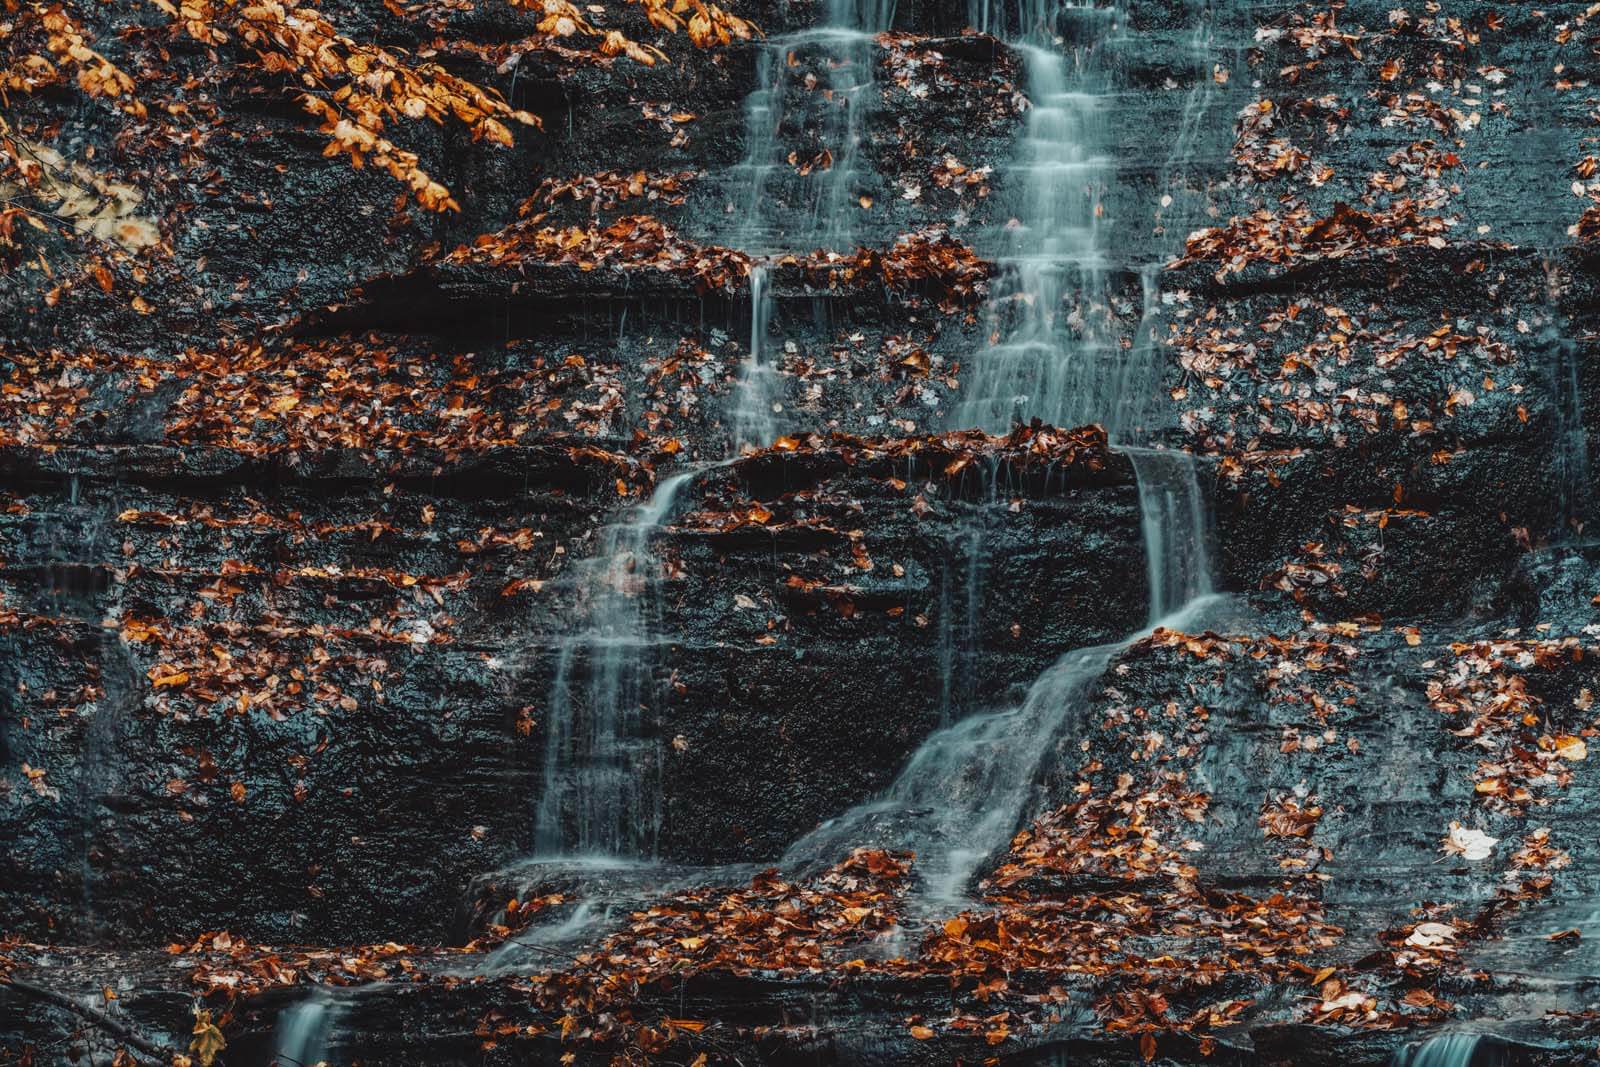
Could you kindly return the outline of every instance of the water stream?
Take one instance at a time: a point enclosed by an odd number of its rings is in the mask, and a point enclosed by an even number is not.
[[[730,243],[758,259],[750,275],[751,346],[732,407],[731,443],[735,453],[768,444],[782,431],[776,415],[783,411],[782,382],[767,341],[776,305],[767,261],[790,252],[803,254],[822,247],[848,252],[854,243],[857,217],[864,209],[862,147],[875,84],[876,36],[892,27],[896,0],[829,0],[819,25],[769,37],[759,54],[756,85],[745,104],[745,157],[730,173],[729,211],[738,211]]]
[[[1006,181],[1012,189],[1012,218],[1005,228],[986,324],[991,343],[973,358],[952,423],[1003,431],[1017,418],[1039,417],[1056,425],[1071,426],[1106,418],[1110,370],[1119,356],[1106,329],[1105,258],[1101,243],[1105,185],[1115,170],[1106,155],[1106,72],[1100,66],[1103,51],[1092,41],[1066,52],[1055,37],[1061,6],[1027,0],[1017,9],[979,1],[971,11],[975,26],[1005,39],[1022,58],[1029,106],[1016,160],[1007,168]],[[1118,17],[1115,8],[1084,8],[1109,29]]]
[[[660,574],[650,546],[675,506],[680,493],[698,470],[687,470],[661,481],[649,500],[603,531],[599,551],[578,567],[577,587],[589,600],[582,627],[562,641],[545,717],[549,730],[544,753],[543,789],[535,816],[534,853],[551,856],[573,853],[618,856],[652,856],[660,820],[658,791],[651,787],[651,744],[638,734],[642,711],[651,694],[655,641],[652,623]]]
[[[1396,1050],[1390,1061],[1390,1067],[1503,1067],[1507,1060],[1503,1045],[1481,1034],[1455,1032],[1439,1034],[1419,1043],[1403,1046]]]
[[[892,27],[896,0],[828,0],[824,16],[818,25],[768,38],[759,55],[756,88],[747,99],[745,109],[745,157],[730,173],[734,187],[729,205],[739,210],[735,238],[739,247],[753,254],[805,249],[814,242],[842,248],[851,242],[861,186],[861,146],[874,83],[876,35]]]
[[[1127,424],[1125,394],[1154,392],[1162,369],[1142,325],[1137,351],[1123,351],[1098,324],[1106,318],[1103,250],[1100,246],[1101,186],[1110,169],[1100,150],[1107,79],[1092,44],[1066,54],[1054,39],[1055,6],[1029,1],[1018,12],[981,3],[972,11],[975,24],[1005,37],[1023,57],[1031,106],[1013,174],[1019,192],[1000,281],[990,302],[991,342],[973,361],[975,369],[952,421],[998,432],[1034,416],[1069,427],[1099,418],[1114,436]],[[856,845],[870,844],[915,851],[924,901],[949,906],[964,900],[974,874],[1042,802],[1039,774],[1114,657],[1158,627],[1193,628],[1224,601],[1212,592],[1207,505],[1193,456],[1183,452],[1126,446],[1137,479],[1148,572],[1149,626],[1123,640],[1067,652],[1036,681],[1019,707],[967,716],[927,738],[885,792],[818,827],[787,850],[785,864],[798,869],[832,862]],[[1108,34],[1117,32],[1116,10],[1097,10]]]
[[[1226,600],[1218,595],[1193,595],[1179,608],[1122,641],[1068,651],[1035,682],[1020,707],[970,716],[927,737],[891,785],[877,797],[821,825],[791,846],[783,859],[786,867],[801,869],[832,863],[853,848],[866,845],[915,851],[924,901],[945,906],[960,904],[974,874],[997,849],[1003,847],[1040,799],[1039,772],[1077,713],[1094,697],[1093,687],[1116,656],[1160,626],[1191,629]]]

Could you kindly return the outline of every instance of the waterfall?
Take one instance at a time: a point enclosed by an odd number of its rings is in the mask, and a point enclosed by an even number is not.
[[[1052,21],[1062,12],[1042,0],[1026,0],[1021,10],[974,9],[975,23],[1005,36],[1022,57],[1031,101],[1012,181],[1016,217],[1006,229],[1001,275],[987,309],[992,342],[974,358],[965,400],[951,421],[1003,432],[1016,416],[1073,425],[1100,419],[1116,440],[1124,430],[1140,431],[1143,405],[1128,400],[1155,392],[1162,368],[1147,328],[1154,304],[1154,276],[1146,275],[1146,314],[1138,346],[1127,352],[1109,337],[1100,207],[1111,166],[1102,153],[1107,76],[1092,44],[1063,52]],[[967,557],[966,623],[941,619],[942,710],[948,724],[926,739],[888,790],[812,831],[786,851],[787,864],[828,863],[858,844],[914,848],[930,897],[957,900],[984,859],[1005,843],[1038,799],[1040,770],[1113,658],[1159,625],[1189,628],[1213,609],[1206,521],[1208,510],[1193,457],[1184,452],[1125,446],[1138,482],[1150,598],[1149,627],[1120,641],[1067,652],[1037,680],[1020,706],[976,715],[954,684],[957,643],[972,641],[983,548],[981,518],[955,542]],[[546,717],[545,784],[536,822],[536,853],[650,857],[659,823],[658,801],[647,783],[652,757],[638,731],[652,676],[651,542],[690,474],[664,480],[651,501],[605,532],[601,548],[581,575],[590,598],[584,626],[562,644]],[[746,107],[745,212],[736,229],[745,249],[771,254],[781,233],[789,242],[848,238],[875,31],[888,26],[894,8],[877,0],[832,0],[827,25],[774,38],[763,48],[760,83]],[[777,431],[772,417],[777,376],[768,354],[772,310],[771,273],[764,263],[751,270],[751,346],[729,416],[732,451],[766,443]],[[801,176],[782,153],[785,102],[809,49],[822,53],[829,92],[807,101],[827,108],[820,125],[834,152],[832,166]],[[1079,15],[1115,30],[1122,13],[1114,9],[1074,8]],[[795,197],[811,208],[793,225]],[[946,589],[944,608],[960,610]]]
[[[876,36],[892,27],[895,0],[829,0],[821,24],[771,37],[761,49],[757,67],[757,88],[748,95],[745,108],[745,156],[733,170],[728,209],[737,212],[731,244],[762,260],[824,247],[849,252],[863,195],[861,154],[874,80]],[[749,278],[752,328],[750,350],[732,406],[731,445],[735,453],[770,443],[781,431],[774,415],[782,410],[781,377],[766,349],[776,301],[766,261],[754,264]],[[815,139],[796,148],[782,134],[791,131],[815,131]]]
[[[745,157],[733,171],[734,182],[743,184],[730,201],[740,212],[736,227],[737,245],[754,254],[799,249],[818,241],[840,248],[851,241],[857,212],[864,119],[874,82],[876,35],[892,26],[895,0],[828,0],[824,21],[816,26],[770,37],[758,57],[757,89],[748,96],[745,109]],[[781,136],[786,127],[817,130],[815,143],[795,147]],[[792,163],[787,149],[797,153]]]
[[[1505,1049],[1500,1043],[1485,1035],[1465,1033],[1446,1033],[1434,1036],[1421,1043],[1402,1046],[1391,1056],[1390,1067],[1501,1067],[1506,1061]]]
[[[278,1061],[294,1067],[310,1067],[326,1061],[332,1033],[346,1006],[343,1000],[336,1001],[330,992],[319,989],[288,1007],[277,1021],[274,1056]]]
[[[855,846],[873,845],[914,850],[926,900],[942,904],[959,903],[972,876],[997,847],[1005,846],[1037,797],[1038,775],[1072,717],[1091,697],[1091,688],[1118,654],[1153,631],[1153,625],[1121,641],[1069,651],[1035,681],[1021,706],[1000,712],[972,715],[927,737],[888,789],[879,796],[821,825],[791,846],[784,858],[785,866],[802,867],[832,863]],[[1192,627],[1223,599],[1200,595],[1157,624],[1178,629]]]
[[[1134,351],[1125,352],[1105,336],[1104,258],[1099,247],[1101,199],[1108,164],[1098,152],[1106,78],[1096,70],[1092,48],[1073,54],[1074,79],[1069,82],[1067,58],[1056,45],[1050,4],[1026,0],[1014,20],[984,2],[972,16],[979,27],[1002,32],[1016,28],[1009,40],[1023,57],[1031,106],[1013,174],[1021,176],[1018,210],[989,309],[991,343],[977,356],[954,422],[1002,432],[1016,420],[1040,417],[1067,426],[1099,419],[1116,442],[1129,432],[1146,433],[1141,423],[1163,369],[1152,335],[1154,273],[1145,272],[1145,312]],[[850,847],[868,844],[914,850],[926,900],[948,905],[961,901],[974,874],[1040,802],[1040,773],[1115,657],[1159,626],[1192,629],[1224,602],[1212,592],[1207,505],[1192,454],[1124,445],[1138,484],[1150,606],[1148,628],[1120,641],[1067,652],[1034,683],[1021,706],[1008,710],[969,716],[928,736],[885,792],[816,828],[788,849],[785,865],[801,868],[831,862]],[[1196,105],[1186,100],[1185,124]]]
[[[1100,243],[1104,191],[1111,165],[1100,149],[1107,141],[1102,90],[1105,82],[1094,47],[1079,47],[1070,57],[1057,46],[1051,5],[1023,3],[1015,35],[1007,32],[1006,12],[981,3],[972,16],[978,28],[1006,37],[1022,58],[1029,103],[1017,160],[1008,170],[1015,214],[1002,236],[1004,245],[987,313],[989,345],[973,357],[953,423],[1003,431],[1017,418],[1039,417],[1061,426],[1103,419],[1113,397],[1106,369],[1120,356],[1106,335],[1105,265]]]
[[[778,405],[778,372],[765,355],[774,301],[769,287],[769,267],[765,264],[754,264],[750,271],[751,327],[749,351],[735,395],[731,414],[730,445],[734,453],[765,446],[777,436],[774,409]]]
[[[548,704],[543,789],[535,817],[535,855],[546,857],[572,854],[646,858],[653,856],[660,822],[659,799],[651,774],[655,756],[651,742],[640,735],[642,712],[652,698],[653,653],[659,642],[651,629],[657,575],[650,546],[696,469],[663,480],[650,500],[604,532],[599,551],[580,567],[579,585],[590,598],[583,626],[562,641]],[[755,255],[780,251],[780,239],[801,250],[811,241],[849,242],[852,234],[864,118],[873,82],[875,36],[893,22],[894,0],[830,0],[824,25],[772,37],[761,49],[757,86],[746,102],[746,156],[733,175],[743,182],[743,210],[735,224],[734,243]],[[780,377],[767,349],[774,306],[769,265],[755,264],[750,273],[751,321],[749,351],[726,415],[730,454],[764,446],[777,437]],[[791,90],[808,106],[820,108],[821,148],[830,154],[828,163],[787,159],[782,131]],[[797,226],[793,197],[810,206]],[[807,89],[801,79],[821,72],[818,81]],[[816,58],[811,71],[800,56]],[[779,175],[792,180],[779,190]]]
[[[1209,509],[1200,486],[1195,458],[1186,452],[1127,447],[1122,450],[1133,463],[1139,487],[1142,535],[1145,544],[1151,624],[1181,609],[1185,605],[1212,592],[1209,546]]]
[[[650,545],[694,471],[685,471],[660,482],[650,500],[604,531],[600,551],[579,567],[580,586],[591,599],[582,628],[562,641],[545,719],[550,729],[545,742],[543,788],[535,819],[534,842],[537,855],[572,853],[646,857],[653,852],[659,823],[658,798],[646,787],[652,756],[649,741],[639,736],[642,709],[651,698],[654,640],[650,625],[659,575]]]

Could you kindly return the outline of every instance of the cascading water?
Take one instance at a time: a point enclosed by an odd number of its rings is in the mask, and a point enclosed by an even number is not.
[[[535,851],[538,856],[593,855],[647,859],[653,854],[659,822],[658,799],[649,782],[652,753],[638,731],[653,672],[652,591],[657,580],[650,547],[695,469],[662,481],[650,501],[604,532],[600,549],[581,569],[579,585],[590,597],[584,627],[562,643],[548,708],[543,791],[535,818]],[[743,182],[743,208],[734,234],[736,243],[756,255],[778,251],[780,239],[796,246],[823,239],[841,244],[850,240],[864,116],[873,79],[875,36],[893,21],[894,0],[831,0],[824,25],[771,38],[761,50],[757,88],[746,102],[746,159],[734,172]],[[757,262],[750,272],[751,324],[749,352],[727,415],[730,454],[766,445],[778,435],[778,373],[767,353],[774,306],[769,266]],[[815,155],[789,162],[782,134],[791,123],[820,131]],[[787,105],[793,95],[805,105],[792,111]]]
[[[1101,677],[1114,657],[1154,630],[1152,626],[1121,641],[1067,652],[1033,684],[1024,702],[1015,709],[971,716],[926,738],[891,786],[878,797],[820,826],[790,847],[784,858],[785,866],[801,867],[830,862],[857,846],[871,845],[914,850],[926,900],[946,905],[960,901],[973,874],[996,847],[1007,842],[1035,799],[1037,775],[1072,714],[1088,698],[1091,685]],[[1183,608],[1158,622],[1173,629],[1193,626],[1220,602],[1220,596],[1191,595]]]
[[[1105,142],[1104,79],[1094,47],[1079,47],[1069,56],[1055,43],[1055,21],[1062,7],[1026,0],[1016,13],[982,2],[972,11],[975,26],[1007,39],[1023,60],[1029,104],[1017,162],[1010,167],[1010,180],[1018,190],[1012,222],[1007,225],[988,313],[989,345],[973,358],[953,423],[1004,431],[1016,417],[1038,417],[1062,426],[1105,417],[1107,365],[1114,357],[1105,328],[1105,267],[1100,241],[1104,188],[1111,166],[1101,149]],[[1115,20],[1116,10],[1085,8],[1091,17]]]
[[[1070,426],[1100,418],[1115,436],[1142,406],[1126,402],[1127,393],[1153,393],[1161,371],[1143,323],[1138,351],[1126,354],[1106,340],[1095,322],[1105,316],[1103,266],[1097,238],[1100,209],[1096,186],[1106,167],[1094,149],[1101,83],[1090,54],[1081,50],[1073,57],[1077,76],[1069,86],[1066,57],[1053,47],[1052,7],[1029,2],[1015,22],[1033,98],[1021,153],[1022,196],[1013,247],[991,304],[994,342],[974,360],[976,369],[954,421],[1002,432],[1015,418],[1039,416]],[[1019,708],[970,716],[928,737],[885,792],[817,828],[790,848],[784,861],[795,868],[829,862],[851,847],[868,844],[915,850],[925,898],[941,903],[959,902],[979,865],[1008,840],[1035,803],[1040,769],[1114,657],[1159,626],[1188,628],[1205,618],[1224,599],[1211,593],[1206,504],[1192,455],[1179,451],[1127,448],[1139,486],[1149,576],[1150,626],[1122,641],[1068,652],[1038,679]],[[1006,28],[1006,12],[984,6],[973,17],[981,26]]]
[[[819,25],[769,38],[758,59],[757,86],[746,101],[745,158],[732,175],[742,186],[729,204],[740,209],[735,238],[744,250],[760,255],[819,241],[838,246],[850,242],[858,206],[861,145],[869,95],[873,86],[876,36],[892,26],[896,0],[828,0],[824,19]],[[796,149],[794,135],[810,133],[808,141]]]
[[[1390,1061],[1390,1067],[1503,1067],[1507,1059],[1503,1045],[1484,1035],[1467,1033],[1447,1033],[1437,1035],[1421,1043],[1403,1046],[1395,1051]]]
[[[649,501],[603,532],[601,550],[581,567],[580,586],[590,598],[584,628],[563,640],[546,714],[550,731],[545,744],[544,789],[535,815],[535,854],[550,856],[568,853],[642,857],[652,853],[660,817],[654,792],[646,787],[651,753],[637,732],[642,709],[651,696],[649,681],[653,670],[652,596],[659,577],[650,545],[694,471],[678,473],[660,483]]]
[[[1147,393],[1159,372],[1147,343],[1130,359],[1110,338],[1101,225],[1103,186],[1111,170],[1101,151],[1103,77],[1091,48],[1062,54],[1052,32],[1055,10],[1044,0],[1025,0],[1011,32],[987,3],[974,12],[974,24],[1001,34],[1022,54],[1033,104],[1021,143],[1022,196],[989,311],[995,341],[975,359],[954,424],[1004,432],[1015,414],[1070,425],[1102,420],[1115,437],[1125,425],[1130,372]],[[1191,455],[1131,448],[1142,504],[1151,601],[1151,626],[1121,641],[1067,652],[1037,680],[1019,707],[967,716],[929,736],[886,792],[819,827],[786,851],[787,866],[832,863],[851,848],[872,843],[915,850],[928,901],[953,904],[963,896],[976,871],[1038,803],[1041,770],[1113,658],[1159,625],[1189,629],[1207,616],[1223,598],[1211,594],[1204,500]],[[548,706],[543,790],[535,819],[535,863],[576,856],[579,863],[619,863],[661,893],[674,875],[632,862],[651,858],[659,826],[658,798],[649,784],[653,751],[639,735],[642,714],[652,697],[654,588],[660,578],[651,545],[701,466],[664,480],[650,499],[603,533],[600,549],[577,575],[589,599],[582,627],[562,642]],[[826,26],[770,40],[763,53],[761,83],[747,106],[746,196],[738,243],[754,253],[777,253],[781,234],[792,247],[850,241],[867,91],[872,87],[873,37],[892,22],[893,4],[882,0],[831,0]],[[798,213],[773,196],[778,174],[804,176],[781,152],[790,50],[811,48],[825,57],[824,132],[832,166],[813,165],[807,212]],[[730,413],[730,453],[765,444],[776,435],[779,375],[768,358],[774,307],[770,271],[762,264],[752,270],[750,351]],[[341,1007],[319,995],[289,1009],[278,1042],[285,1056],[321,1057]],[[983,546],[981,525],[973,525],[959,542],[968,571],[963,635],[949,621],[950,644],[973,644]],[[610,905],[585,901],[562,923],[529,935],[535,949],[582,940],[610,912]],[[972,694],[955,695],[953,651],[945,668],[944,713],[970,709]],[[477,973],[516,962],[510,947],[477,966]],[[1116,9],[1078,8],[1088,21],[1118,22]]]
[[[876,36],[892,26],[895,0],[830,0],[822,24],[770,38],[759,55],[756,88],[746,100],[745,158],[733,171],[733,180],[742,185],[729,199],[730,210],[740,205],[731,243],[753,256],[765,258],[824,246],[848,252],[862,200],[861,146],[874,78]],[[776,415],[782,412],[781,378],[768,350],[768,334],[776,306],[768,265],[760,261],[750,270],[751,346],[732,407],[731,442],[734,452],[770,443],[780,432]],[[799,134],[809,134],[800,148],[791,147]]]

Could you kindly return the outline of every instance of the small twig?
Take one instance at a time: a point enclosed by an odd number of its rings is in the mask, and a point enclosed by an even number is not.
[[[10,989],[23,996],[60,1008],[81,1018],[138,1050],[152,1056],[168,1059],[177,1051],[169,1044],[150,1038],[133,1026],[95,1009],[89,1007],[60,992],[15,979],[0,981],[0,989]]]
[[[568,962],[576,962],[576,955],[535,943],[518,940],[514,938],[507,938],[504,943],[514,944],[524,949]]]

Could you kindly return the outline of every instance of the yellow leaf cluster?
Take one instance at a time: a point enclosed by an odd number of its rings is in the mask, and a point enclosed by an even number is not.
[[[641,8],[652,26],[669,33],[686,32],[695,47],[705,48],[729,44],[735,39],[750,39],[761,33],[754,24],[704,0],[628,0]],[[599,52],[606,56],[625,55],[641,64],[652,65],[665,55],[656,47],[637,43],[618,30],[597,28],[571,0],[510,0],[512,6],[538,10],[543,16],[537,26],[539,32],[554,37],[588,36],[600,39]]]
[[[82,26],[60,3],[48,5],[33,2],[28,8],[46,32],[46,47],[59,63],[76,69],[78,85],[89,95],[106,98],[131,115],[143,117],[146,110],[134,95],[135,85],[132,78],[98,52],[88,46]]]
[[[308,0],[149,0],[172,21],[176,31],[211,49],[235,41],[255,68],[294,84],[302,105],[328,140],[324,155],[347,158],[354,167],[375,166],[406,186],[420,206],[436,212],[460,210],[450,191],[422,168],[418,155],[390,140],[390,127],[400,119],[462,122],[475,140],[509,147],[514,124],[540,126],[539,118],[513,106],[500,94],[398,49],[354,41]],[[71,0],[7,0],[4,7],[17,14],[0,25],[0,92],[33,92],[72,77],[86,94],[104,99],[135,118],[147,117],[134,78],[94,48]],[[591,19],[604,10],[592,4],[582,9],[570,0],[507,0],[510,5],[539,12],[538,31],[548,38],[590,37],[601,57],[624,56],[648,66],[665,57],[659,48],[635,41],[620,30],[598,26]],[[758,36],[757,26],[706,0],[625,0],[641,8],[652,27],[671,33],[684,32],[697,47],[712,47]],[[18,172],[25,165],[0,143],[0,172]],[[128,244],[142,244],[149,235],[141,231],[116,238]],[[0,123],[0,137],[11,132]]]
[[[82,24],[60,3],[32,2],[15,6],[14,15],[0,27],[0,42],[8,46],[0,71],[0,90],[30,93],[61,82],[66,71],[75,72],[78,85],[89,95],[104,98],[132,116],[145,117],[145,106],[134,96],[135,84],[131,77],[89,45]]]
[[[419,204],[432,212],[460,209],[448,190],[421,168],[417,155],[396,145],[385,134],[386,125],[401,118],[442,123],[449,117],[468,126],[474,139],[507,146],[513,142],[507,122],[538,126],[537,117],[511,107],[499,93],[456,76],[434,62],[417,62],[402,52],[355,41],[341,33],[320,11],[308,6],[295,7],[275,0],[186,0],[177,11],[165,5],[191,37],[208,44],[232,35],[253,51],[265,71],[286,75],[306,87],[300,101],[330,139],[324,155],[346,157],[358,168],[370,162],[407,186]]]

